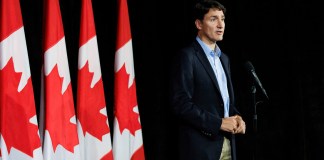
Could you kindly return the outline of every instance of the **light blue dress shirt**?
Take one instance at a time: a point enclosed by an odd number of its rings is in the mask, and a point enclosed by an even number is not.
[[[229,97],[227,85],[227,81],[226,76],[219,57],[221,56],[221,52],[220,48],[216,45],[215,49],[213,49],[209,48],[197,35],[196,39],[203,49],[212,67],[218,83],[221,93],[224,104],[224,117],[229,117]]]

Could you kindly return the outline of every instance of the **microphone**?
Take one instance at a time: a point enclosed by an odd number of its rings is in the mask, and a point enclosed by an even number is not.
[[[251,62],[249,61],[248,60],[245,64],[245,67],[249,73],[250,73],[253,78],[254,82],[261,88],[262,92],[265,96],[268,100],[269,99],[267,94],[260,81],[258,77],[255,72],[255,70]]]

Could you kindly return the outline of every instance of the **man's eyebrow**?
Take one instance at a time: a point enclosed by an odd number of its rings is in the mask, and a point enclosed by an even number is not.
[[[214,15],[210,16],[210,18],[218,18],[219,16],[217,15]],[[219,18],[225,18],[225,15],[224,15],[220,16],[221,17]]]

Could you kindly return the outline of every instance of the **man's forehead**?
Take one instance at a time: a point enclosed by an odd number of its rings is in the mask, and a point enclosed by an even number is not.
[[[224,17],[225,16],[222,10],[221,10],[217,8],[211,8],[207,14],[205,15],[216,16],[220,16]]]

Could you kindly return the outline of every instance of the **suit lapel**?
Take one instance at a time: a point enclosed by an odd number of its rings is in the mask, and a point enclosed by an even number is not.
[[[207,72],[209,76],[212,80],[214,85],[217,89],[219,93],[221,93],[220,91],[216,77],[212,68],[209,61],[206,56],[202,48],[198,42],[196,41],[195,40],[194,47],[196,51],[196,54],[199,60],[203,66],[204,68]]]

